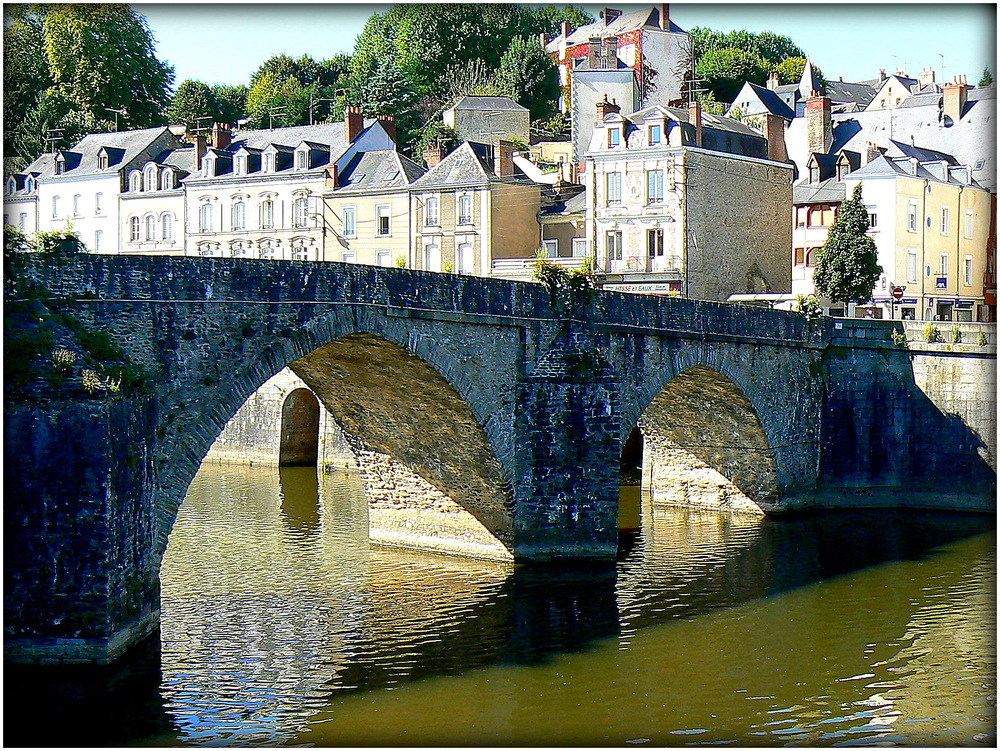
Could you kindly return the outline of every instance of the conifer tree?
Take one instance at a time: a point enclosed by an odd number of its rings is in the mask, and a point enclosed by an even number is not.
[[[814,277],[815,286],[818,292],[835,302],[848,302],[861,303],[869,301],[882,270],[877,260],[877,251],[873,240],[866,233],[870,226],[867,211],[862,201],[862,189],[860,184],[855,187],[851,198],[842,203],[836,220],[831,228],[826,242],[819,252]]]

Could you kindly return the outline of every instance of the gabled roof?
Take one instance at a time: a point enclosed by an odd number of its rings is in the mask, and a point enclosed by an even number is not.
[[[432,167],[422,176],[413,182],[413,187],[426,187],[448,185],[476,185],[489,182],[492,177],[492,171],[488,170],[469,142],[464,142],[438,163]]]
[[[790,120],[794,118],[794,111],[775,92],[765,87],[750,82],[746,82],[743,89],[737,97],[737,99],[741,98],[744,94],[749,94],[756,97],[764,110],[773,114],[782,116],[786,119]],[[757,114],[755,111],[748,114]]]
[[[497,111],[522,111],[527,112],[529,108],[525,108],[509,97],[503,96],[462,96],[450,109]]]
[[[890,148],[886,155],[890,157],[901,156],[909,158],[915,158],[922,162],[927,161],[944,161],[951,165],[958,165],[959,163],[955,157],[940,151],[920,147],[891,139],[890,144]]]
[[[806,98],[810,97],[814,91],[821,91],[823,90],[811,61],[807,57],[803,70],[798,87],[799,92],[801,97]]]
[[[165,127],[138,130],[91,134],[84,137],[72,148],[72,152],[80,154],[79,162],[72,165],[68,161],[64,175],[54,175],[54,169],[44,175],[55,178],[88,174],[116,174],[126,164],[148,147],[158,138],[170,130]],[[102,148],[117,149],[121,151],[121,159],[104,170],[98,168],[98,156]]]
[[[408,158],[392,150],[382,150],[357,153],[350,161],[338,178],[338,190],[358,191],[405,187],[424,174],[424,169]]]
[[[623,14],[607,24],[600,18],[594,22],[577,28],[569,34],[566,41],[569,46],[588,42],[590,38],[617,36],[639,30],[658,32],[663,31],[660,27],[660,9],[658,5]],[[563,37],[560,33],[546,45],[546,50],[550,52],[557,52]],[[669,25],[669,31],[684,33],[682,29],[670,20]]]

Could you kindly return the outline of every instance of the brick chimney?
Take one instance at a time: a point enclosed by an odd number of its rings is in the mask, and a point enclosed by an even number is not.
[[[663,3],[665,4],[660,4],[659,8],[660,26],[661,30],[668,31],[670,30],[670,25],[669,4]]]
[[[776,90],[780,84],[780,78],[778,73],[775,71],[771,72],[768,78],[766,86],[768,90]]]
[[[345,108],[345,118],[346,138],[348,143],[353,143],[363,128],[363,118],[361,108],[356,106],[349,106]]]
[[[444,156],[443,147],[440,143],[435,143],[427,146],[424,151],[423,156],[428,169],[433,167],[440,163]]]
[[[809,153],[827,154],[832,144],[831,100],[827,97],[819,95],[815,92],[806,100],[806,116],[807,148]]]
[[[703,146],[703,137],[702,112],[700,102],[694,101],[689,104],[689,122],[694,129],[695,139],[695,144],[698,148]]]
[[[882,153],[874,143],[868,142],[866,146],[865,159],[866,164],[871,162],[880,157]]]
[[[193,134],[190,138],[195,150],[195,166],[197,170],[201,170],[204,157],[207,152],[208,140],[205,135],[197,134]]]
[[[395,143],[397,134],[396,125],[396,119],[394,116],[381,114],[376,116],[376,120],[383,126],[390,138]]]
[[[779,115],[771,113],[765,113],[765,130],[764,134],[767,139],[768,149],[768,159],[775,161],[784,162],[788,161],[788,157],[786,149],[784,136],[785,132],[785,125],[784,118]]]
[[[600,16],[606,26],[610,25],[615,19],[622,15],[622,11],[615,9],[606,7],[600,12]]]
[[[232,136],[231,125],[217,122],[213,123],[211,139],[211,144],[213,148],[222,150],[228,147],[232,141]]]
[[[602,39],[598,37],[591,37],[589,40],[588,65],[591,69],[604,68],[603,57],[604,51]]]
[[[569,21],[563,21],[561,25],[561,36],[563,41],[567,40],[571,32],[570,25]]]
[[[510,178],[514,176],[515,172],[515,168],[513,159],[515,152],[514,146],[511,142],[500,139],[494,149],[495,164],[494,169],[496,175],[501,178]]]
[[[615,113],[619,113],[621,108],[613,100],[609,102],[605,93],[603,100],[597,103],[597,116],[598,122],[602,122],[607,115],[613,112]]]
[[[957,123],[960,119],[966,103],[968,89],[967,80],[964,75],[956,75],[952,81],[944,85],[943,90],[943,114],[951,119],[953,123]]]

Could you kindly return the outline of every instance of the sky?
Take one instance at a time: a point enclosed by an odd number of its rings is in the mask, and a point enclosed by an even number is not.
[[[901,69],[914,76],[927,66],[937,71],[938,82],[963,72],[974,85],[987,65],[996,74],[996,6],[992,4],[922,3],[912,2],[877,4],[842,2],[835,4],[809,3],[671,3],[671,19],[684,29],[702,25],[719,30],[771,31],[788,36],[807,52],[828,79],[842,77],[847,81],[876,78],[881,68],[891,73]],[[175,66],[177,84],[189,77],[211,83],[246,84],[254,70],[269,57],[282,53],[295,57],[306,54],[322,59],[339,52],[350,52],[368,17],[391,6],[387,4],[347,3],[270,4],[266,3],[153,3],[132,5],[147,20],[155,38],[158,57]],[[650,4],[611,4],[627,12]],[[602,5],[579,4],[597,17]]]

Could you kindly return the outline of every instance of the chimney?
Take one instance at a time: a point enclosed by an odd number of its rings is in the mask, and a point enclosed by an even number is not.
[[[880,69],[879,74],[879,79],[880,81],[884,81],[888,78],[884,69]]]
[[[570,25],[568,21],[563,21],[561,25],[561,38],[564,43],[567,40],[571,32]]]
[[[668,31],[670,30],[670,25],[669,4],[663,3],[665,4],[660,4],[660,26],[661,30]]]
[[[950,118],[953,123],[957,123],[961,118],[967,99],[968,87],[965,76],[956,75],[952,81],[944,85],[943,90],[943,115]]]
[[[605,93],[603,100],[597,103],[597,116],[598,122],[602,122],[607,115],[613,112],[615,113],[619,113],[621,108],[613,101],[609,102]]]
[[[191,137],[191,141],[194,145],[195,151],[195,166],[197,170],[201,170],[204,156],[207,152],[207,137],[200,134],[196,134]]]
[[[512,142],[500,139],[494,149],[495,163],[494,170],[498,178],[511,178],[515,174],[513,157],[515,152]]]
[[[615,9],[606,7],[600,13],[600,17],[603,19],[605,27],[609,25],[617,18],[622,15],[622,11]]]
[[[397,134],[396,125],[396,117],[389,115],[380,114],[376,115],[376,119],[384,128],[392,141],[395,143]]]
[[[778,73],[775,71],[769,75],[766,86],[770,90],[776,90],[780,84],[780,78]]]
[[[440,142],[438,142],[427,146],[423,154],[424,159],[428,169],[432,168],[442,161],[443,157],[443,148]]]
[[[694,101],[689,104],[689,123],[693,126],[695,135],[695,144],[698,148],[703,146],[703,138],[702,115],[700,102]]]
[[[873,142],[868,142],[866,147],[865,160],[866,164],[871,162],[880,157],[882,153]]]
[[[213,123],[211,140],[211,144],[213,148],[222,150],[228,147],[232,140],[232,133],[230,124],[217,123]]]
[[[601,38],[592,36],[589,41],[588,66],[593,69],[603,68],[603,55],[604,51]]]
[[[356,106],[349,106],[345,108],[345,117],[346,137],[348,143],[353,143],[360,133],[363,128],[363,118],[361,112],[361,108]]]
[[[788,159],[784,138],[785,128],[784,117],[771,113],[766,113],[765,118],[765,132],[764,134],[767,139],[768,149],[768,159],[780,162],[786,162]]]
[[[918,81],[921,86],[926,86],[934,84],[936,79],[935,72],[932,68],[927,68],[918,73]]]
[[[827,97],[813,94],[806,102],[806,117],[807,147],[809,153],[827,154],[832,144],[831,100]]]
[[[338,188],[339,176],[338,167],[334,164],[331,164],[326,167],[326,187],[334,189]]]
[[[604,67],[611,68],[617,68],[617,58],[618,38],[614,36],[604,38]]]

